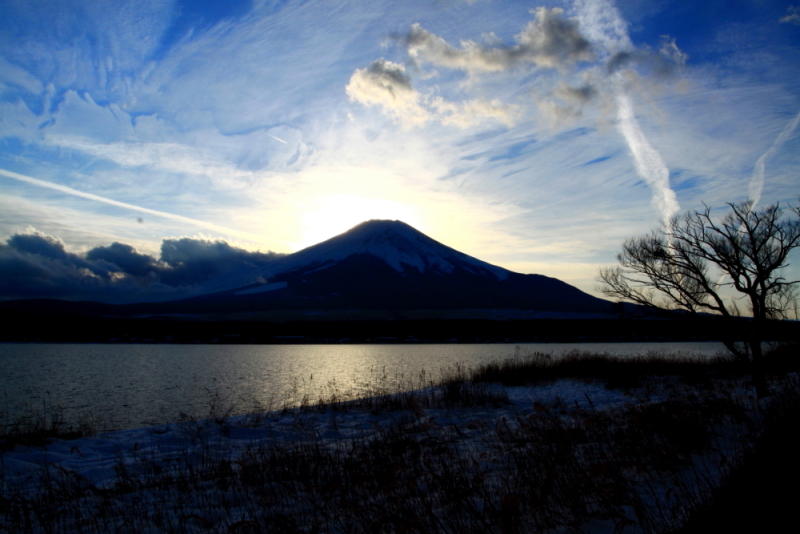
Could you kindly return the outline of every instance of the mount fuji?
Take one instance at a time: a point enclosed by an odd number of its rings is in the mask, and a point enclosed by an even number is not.
[[[264,264],[243,263],[240,267],[195,288],[199,294],[178,300],[129,304],[105,304],[93,302],[46,300],[10,301],[0,304],[0,310],[116,317],[165,317],[221,320],[234,319],[257,320],[326,315],[330,318],[347,316],[378,317],[380,313],[391,312],[392,316],[423,316],[429,318],[466,317],[495,317],[604,315],[612,312],[611,303],[587,294],[557,279],[537,274],[519,274],[474,258],[440,243],[401,221],[370,220],[323,242]]]
[[[345,233],[281,258],[257,270],[247,267],[211,283],[207,294],[177,301],[125,306],[143,312],[158,309],[158,313],[183,313],[202,314],[241,313],[274,310],[518,310],[567,313],[609,313],[612,307],[610,303],[587,294],[559,280],[541,275],[515,273],[464,254],[436,241],[401,221],[373,220],[359,224]]]

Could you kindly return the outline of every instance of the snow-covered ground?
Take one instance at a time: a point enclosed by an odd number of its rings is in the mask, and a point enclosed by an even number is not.
[[[17,448],[3,454],[3,470],[6,482],[35,473],[48,465],[56,465],[76,473],[98,488],[114,483],[115,475],[114,467],[120,460],[130,462],[137,456],[168,458],[191,450],[200,435],[203,439],[203,446],[223,452],[233,458],[248,447],[273,443],[321,442],[330,445],[346,440],[362,439],[374,433],[376,429],[390,426],[408,415],[407,409],[373,414],[368,410],[355,408],[342,410],[290,410],[223,418],[219,424],[214,419],[202,420],[103,433],[96,436],[66,441],[56,440],[42,448]],[[531,413],[535,403],[550,404],[557,401],[570,406],[609,408],[631,401],[624,391],[606,389],[599,383],[583,383],[571,380],[562,380],[545,386],[504,388],[508,396],[509,404],[500,407],[488,406],[459,409],[424,409],[425,419],[430,425],[447,426],[463,424],[468,420],[490,424],[498,418],[514,419]]]
[[[396,396],[398,402],[380,401],[293,409],[260,414],[185,421],[167,425],[112,432],[68,441],[52,440],[42,448],[17,446],[0,454],[0,531],[46,532],[368,532],[380,525],[385,532],[461,531],[508,532],[556,531],[605,532],[654,532],[683,518],[748,446],[759,427],[758,404],[743,379],[708,379],[700,388],[675,378],[658,378],[623,388],[608,388],[602,383],[566,379],[530,387],[481,386],[472,392],[449,386]],[[463,401],[473,393],[486,402]]]

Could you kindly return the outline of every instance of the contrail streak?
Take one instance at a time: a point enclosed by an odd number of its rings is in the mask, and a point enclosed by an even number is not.
[[[72,188],[9,171],[0,168],[0,175],[25,183],[58,191],[60,192],[98,202],[151,215],[184,223],[209,230],[257,242],[263,241],[263,237],[210,223],[173,214],[150,209],[110,199],[89,193],[83,192]]]
[[[752,201],[751,210],[753,209],[760,199],[763,188],[765,175],[765,166],[766,160],[776,153],[798,126],[800,123],[800,113],[798,113],[785,127],[770,147],[756,162],[748,189],[748,198]]]
[[[663,223],[669,227],[670,220],[680,209],[676,196],[669,183],[669,171],[658,151],[651,145],[642,131],[634,113],[631,101],[623,87],[621,72],[612,75],[610,85],[617,102],[618,112],[618,128],[631,152],[637,173],[651,188],[654,202],[661,216]],[[608,56],[618,52],[631,51],[633,47],[624,21],[613,3],[607,0],[576,0],[574,5],[583,33],[594,42],[603,47],[603,52]]]
[[[268,135],[277,141],[278,141],[284,144],[288,144],[287,141],[286,141],[275,136],[271,134],[266,134]]]
[[[616,94],[618,109],[618,127],[627,143],[632,154],[637,172],[646,181],[653,191],[653,200],[657,207],[665,225],[669,226],[671,219],[680,209],[676,196],[669,183],[669,171],[658,151],[650,144],[642,131],[635,117],[630,99],[622,90],[616,90]]]

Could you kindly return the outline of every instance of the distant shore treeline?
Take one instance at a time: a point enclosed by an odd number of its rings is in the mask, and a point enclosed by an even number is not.
[[[544,319],[522,320],[456,319],[394,320],[295,320],[282,323],[273,321],[183,320],[172,318],[120,318],[80,316],[64,314],[27,314],[2,312],[0,316],[0,342],[141,343],[209,343],[232,344],[319,343],[480,343],[686,341],[746,340],[752,331],[752,322],[744,318],[735,322],[726,322],[713,317],[677,320],[625,318],[619,319]],[[800,339],[800,321],[773,321],[768,324],[763,335],[764,341],[791,341]]]

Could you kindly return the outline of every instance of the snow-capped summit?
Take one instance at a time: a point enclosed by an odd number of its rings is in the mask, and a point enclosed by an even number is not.
[[[192,308],[254,310],[308,309],[339,310],[427,310],[504,309],[591,313],[605,311],[609,304],[554,278],[532,274],[518,274],[471,257],[434,240],[405,223],[391,220],[370,220],[330,239],[276,260],[265,267],[256,281],[248,281],[227,290],[192,301]]]
[[[567,314],[604,314],[610,311],[611,303],[589,295],[557,279],[537,274],[519,274],[484,262],[439,243],[403,222],[387,220],[370,220],[323,242],[262,265],[248,264],[206,283],[202,294],[179,300],[104,307],[99,313],[106,315],[118,314],[235,317],[256,312],[305,311],[321,314],[349,311],[370,312],[374,310],[418,312],[423,310],[427,316],[444,317],[456,310],[484,310],[493,313],[505,310]],[[50,310],[54,304],[48,302],[44,304]]]
[[[447,274],[459,269],[475,274],[492,274],[499,280],[507,279],[509,271],[469,256],[444,245],[420,232],[404,222],[395,220],[371,220],[359,224],[348,231],[318,244],[309,247],[275,262],[269,269],[272,275],[297,269],[314,270],[325,269],[353,255],[369,255],[384,262],[401,274],[412,268],[421,273],[430,271]]]

